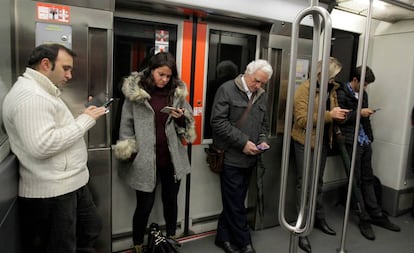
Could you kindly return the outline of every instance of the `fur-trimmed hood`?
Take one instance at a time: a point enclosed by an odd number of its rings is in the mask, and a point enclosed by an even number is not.
[[[141,72],[133,72],[129,77],[125,78],[125,79],[122,86],[122,91],[126,98],[127,98],[132,101],[139,101],[148,100],[152,97],[143,88],[139,86],[139,82],[143,76]],[[188,92],[186,88],[186,84],[180,80],[178,85],[175,91],[174,97],[180,100],[181,99],[185,99],[188,94]]]

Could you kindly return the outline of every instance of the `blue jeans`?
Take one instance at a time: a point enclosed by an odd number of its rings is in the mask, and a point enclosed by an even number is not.
[[[98,215],[90,192],[86,185],[77,190],[60,196],[49,198],[28,198],[20,197],[18,198],[20,221],[20,228],[22,243],[22,252],[45,253],[91,253],[95,252],[93,245],[98,237],[102,227],[101,221]]]

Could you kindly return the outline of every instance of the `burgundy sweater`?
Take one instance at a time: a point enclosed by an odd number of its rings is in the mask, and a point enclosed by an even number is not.
[[[167,138],[165,132],[165,126],[169,115],[159,111],[164,107],[168,105],[167,100],[168,90],[165,88],[160,88],[156,87],[151,94],[151,98],[149,102],[153,109],[155,113],[155,117],[156,145],[156,165],[158,169],[164,168],[170,166],[172,166],[171,159],[168,147]],[[176,123],[181,126],[185,126],[185,121],[184,117],[178,118],[180,119],[175,119]]]

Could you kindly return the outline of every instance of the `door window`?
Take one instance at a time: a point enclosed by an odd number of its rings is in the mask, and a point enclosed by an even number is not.
[[[245,34],[211,29],[209,37],[209,46],[208,65],[207,82],[204,119],[203,136],[204,139],[212,139],[212,132],[210,124],[211,109],[214,99],[215,94],[219,86],[226,81],[233,79],[239,74],[243,72],[249,62],[255,59],[256,43],[257,38],[256,35]]]

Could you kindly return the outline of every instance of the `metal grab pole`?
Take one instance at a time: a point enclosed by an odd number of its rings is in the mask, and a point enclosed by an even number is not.
[[[354,178],[355,163],[356,155],[356,151],[358,142],[358,138],[360,125],[360,117],[364,90],[361,86],[359,92],[356,123],[354,136],[353,147],[349,177],[347,196],[346,207],[344,217],[340,248],[336,252],[342,253],[346,252],[345,248],[345,244],[347,236],[348,220],[351,200],[352,186]],[[366,65],[370,34],[371,27],[372,15],[373,0],[370,0],[366,24],[364,43],[362,65],[360,83],[360,85],[364,85],[366,72]]]
[[[325,101],[327,96],[328,76],[329,57],[330,51],[332,26],[330,16],[327,10],[316,5],[313,0],[313,6],[307,8],[301,11],[297,16],[292,27],[291,55],[290,62],[289,78],[286,108],[285,124],[283,146],[279,214],[279,221],[282,227],[290,233],[290,241],[289,252],[296,253],[297,249],[298,235],[305,236],[309,234],[313,227],[317,190],[320,159],[321,155],[324,126],[324,114],[326,107],[326,103],[319,103],[315,143],[314,147],[312,183],[310,193],[308,193],[308,183],[311,157],[311,135],[313,128],[313,117],[314,105],[317,83],[316,67],[318,59],[320,45],[321,23],[325,24],[322,60],[321,94],[320,100]],[[314,23],[313,38],[313,46],[308,111],[305,142],[305,153],[301,197],[301,201],[296,224],[292,225],[288,223],[285,216],[286,194],[286,190],[290,151],[293,105],[293,101],[296,73],[297,52],[300,21],[306,16],[312,14]],[[320,17],[324,19],[320,23]],[[308,211],[305,209],[308,205]],[[310,198],[306,197],[310,194]]]

